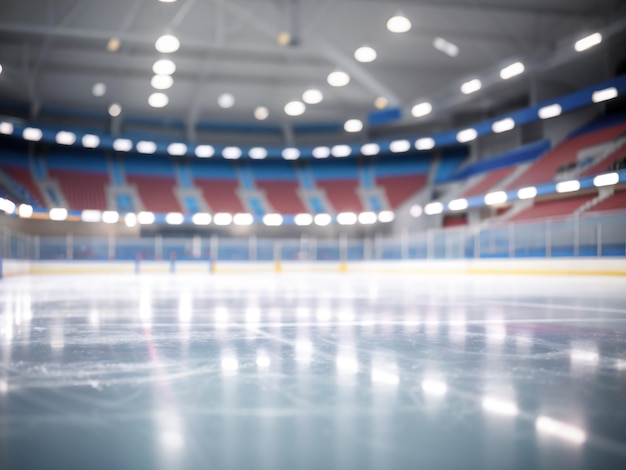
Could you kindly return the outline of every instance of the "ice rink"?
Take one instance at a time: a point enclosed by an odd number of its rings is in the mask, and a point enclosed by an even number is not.
[[[419,276],[330,274],[292,275],[235,275],[46,276],[18,277],[0,280],[0,468],[5,469],[456,469],[626,469],[626,279],[605,277]]]

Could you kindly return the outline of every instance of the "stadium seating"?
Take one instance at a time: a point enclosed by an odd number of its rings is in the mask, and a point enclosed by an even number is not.
[[[376,186],[384,188],[389,203],[392,209],[396,209],[409,198],[423,189],[426,185],[428,181],[428,174],[416,174],[414,175],[377,177],[376,182]]]
[[[449,228],[465,226],[467,225],[467,218],[465,214],[453,215],[448,215],[443,218],[443,228]]]
[[[488,173],[475,184],[465,191],[462,197],[466,198],[480,195],[488,193],[491,189],[504,189],[499,187],[497,188],[495,186],[515,171],[515,167],[507,167],[495,170]]]
[[[107,210],[106,197],[106,187],[108,183],[108,175],[104,173],[50,169],[48,174],[57,180],[69,206],[68,209],[75,210],[93,209],[100,210]]]
[[[363,210],[363,204],[359,196],[357,191],[359,184],[358,180],[331,180],[319,181],[319,179],[316,183],[318,187],[324,190],[329,201],[333,209],[336,213],[343,212],[359,212]]]
[[[218,179],[200,179],[198,178],[194,180],[194,185],[201,190],[204,198],[210,210],[214,212],[223,212],[232,213],[247,212],[237,193],[238,182],[236,180]]]
[[[283,214],[295,214],[309,212],[298,195],[298,181],[256,181],[256,187],[264,192],[267,200],[273,211]]]
[[[553,181],[558,167],[575,164],[577,159],[577,154],[582,150],[614,139],[626,132],[626,123],[622,123],[606,128],[575,136],[563,142],[543,157],[535,162],[522,174],[509,183],[506,189],[512,189]]]
[[[34,180],[30,170],[28,167],[9,166],[3,166],[2,169],[24,189],[32,199],[30,202],[37,206],[45,207],[44,200]]]
[[[572,214],[585,203],[595,198],[598,194],[594,193],[588,195],[572,197],[563,199],[553,199],[541,201],[537,201],[530,207],[513,216],[509,221],[523,221],[537,219],[556,217],[564,217]]]
[[[126,178],[129,184],[135,185],[145,210],[156,212],[181,212],[182,210],[179,202],[175,195],[174,190],[176,187],[176,181],[174,177],[135,175],[127,175]]]
[[[586,169],[580,176],[588,176],[608,172],[614,163],[620,160],[626,156],[626,143],[624,143],[607,157],[596,164]]]
[[[626,188],[621,191],[615,193],[608,198],[591,207],[588,212],[596,212],[616,210],[626,210]]]

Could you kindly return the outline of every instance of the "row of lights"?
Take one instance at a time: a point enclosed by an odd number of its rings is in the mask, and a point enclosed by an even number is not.
[[[539,108],[536,115],[543,120],[553,118],[561,115],[563,111],[562,107],[559,103],[555,103]],[[599,103],[616,98],[619,94],[617,88],[613,87],[608,88],[592,92],[592,103]],[[516,121],[511,117],[507,117],[492,123],[491,129],[493,133],[503,133],[511,130],[516,127]],[[458,132],[455,139],[460,143],[467,143],[473,141],[478,137],[478,131],[474,128],[467,128]]]
[[[192,216],[192,222],[196,225],[208,225],[212,222],[219,226],[227,226],[232,224],[240,226],[248,226],[254,224],[254,215],[247,213],[230,214],[226,213],[217,213],[213,215],[206,213],[197,213]],[[342,212],[336,215],[335,221],[340,225],[348,226],[357,224],[370,225],[377,222],[386,223],[392,222],[395,218],[395,214],[391,211],[382,211],[378,213],[367,211],[358,214],[353,212]],[[86,210],[81,212],[81,220],[85,222],[102,222],[110,224],[118,223],[121,218],[117,211],[108,211]],[[320,226],[327,226],[334,220],[330,214],[321,213],[315,215],[303,213],[294,216],[294,223],[299,226],[308,226],[314,224]],[[30,218],[33,214],[33,207],[27,204],[17,205],[8,199],[0,198],[0,209],[8,214],[16,213],[23,218]],[[419,205],[413,205],[410,209],[410,214],[414,217],[419,217],[423,214],[430,215],[441,214],[445,208],[444,203],[435,201],[428,204],[423,208]],[[137,224],[148,225],[155,222],[155,214],[143,211],[136,215],[131,213],[124,216],[124,221],[127,226],[131,227]],[[616,185],[620,179],[618,173],[613,172],[595,176],[592,183],[596,187],[602,187]],[[483,201],[487,206],[498,205],[508,202],[508,194],[504,191],[495,191],[484,196]],[[579,180],[570,180],[556,183],[556,193],[568,193],[580,190],[581,185]],[[517,199],[522,200],[533,199],[538,195],[537,187],[531,186],[522,188],[517,191]],[[267,214],[261,219],[266,226],[281,226],[285,220],[281,214]],[[451,211],[462,211],[467,209],[469,204],[468,199],[460,198],[448,202],[447,209]],[[54,208],[49,211],[49,216],[51,220],[59,221],[66,220],[69,212],[63,208]],[[179,225],[185,222],[185,216],[181,213],[168,213],[165,217],[166,224]]]
[[[293,117],[302,115],[306,110],[306,104],[317,104],[321,102],[323,98],[322,92],[317,89],[309,89],[302,94],[302,101],[292,101],[285,105],[284,110],[287,115]],[[338,88],[347,86],[351,82],[351,78],[349,74],[342,70],[336,70],[329,73],[326,79],[328,85]],[[388,20],[387,27],[391,32],[398,33],[406,32],[411,29],[411,24],[407,17],[400,15],[396,15]],[[356,49],[354,53],[355,60],[362,63],[369,63],[374,61],[377,57],[377,51],[367,44]],[[361,120],[357,119],[351,119],[345,122],[344,128],[346,132],[360,132],[363,128],[363,124]],[[375,106],[380,109],[387,107],[387,101],[384,97],[380,97],[375,101]],[[255,118],[257,113],[255,110]]]
[[[578,52],[582,52],[600,44],[602,41],[602,36],[598,31],[575,42],[574,49]],[[521,61],[517,61],[499,70],[499,75],[502,80],[508,80],[524,73],[525,69],[525,65]],[[479,78],[474,78],[465,82],[460,86],[460,90],[463,94],[468,95],[475,93],[482,89],[483,83]],[[414,117],[419,118],[429,115],[433,109],[432,104],[428,102],[421,102],[412,107],[411,113]],[[435,47],[441,50],[450,50],[453,54],[454,50],[452,46],[456,46],[441,38],[437,38]]]
[[[420,217],[423,213],[427,215],[434,215],[441,214],[445,208],[444,203],[437,201],[425,205],[423,209],[420,205],[415,205],[410,208],[410,214],[414,217]],[[602,187],[616,185],[619,181],[619,174],[615,172],[597,175],[593,180],[594,187]],[[502,204],[507,202],[508,196],[505,191],[495,191],[484,196],[483,200],[485,204],[489,206]],[[579,191],[581,187],[580,181],[576,180],[570,180],[557,183],[555,188],[557,193],[566,193]],[[521,188],[517,192],[517,199],[522,200],[532,199],[536,197],[538,192],[535,186]],[[451,211],[461,211],[467,209],[469,204],[467,199],[461,198],[448,202],[447,209]]]
[[[406,139],[393,140],[388,146],[391,153],[407,153],[413,146],[416,150],[423,151],[434,149],[436,142],[432,137],[421,137],[412,143]],[[137,152],[144,154],[154,154],[157,150],[157,145],[154,141],[142,140],[134,144],[130,139],[118,138],[113,141],[113,149],[120,152],[130,152],[134,146]],[[332,156],[338,158],[344,158],[352,155],[352,146],[344,144],[331,147],[325,146],[315,147],[312,152],[312,156],[317,159],[323,159]],[[538,108],[537,115],[542,120],[553,118],[561,115],[563,110],[560,104],[555,103]],[[592,92],[592,102],[598,103],[613,99],[618,96],[618,90],[614,86]],[[501,133],[509,131],[516,127],[516,121],[511,117],[506,117],[492,123],[491,130],[495,133]],[[456,140],[462,144],[470,142],[478,138],[478,131],[474,128],[469,128],[459,131],[456,135]],[[56,134],[55,140],[58,145],[74,145],[77,139],[76,134],[68,131],[61,131]],[[34,127],[26,127],[21,134],[24,139],[30,141],[39,141],[44,137],[41,129]],[[183,156],[189,151],[188,147],[185,143],[175,142],[168,145],[167,152],[173,156]],[[210,145],[197,145],[193,153],[199,158],[209,158],[215,155],[215,148]],[[222,151],[223,158],[232,160],[241,158],[243,154],[242,148],[234,146],[227,146]],[[365,156],[374,156],[380,153],[381,149],[378,143],[366,143],[360,147],[360,153]],[[97,135],[85,134],[80,141],[85,148],[97,148],[100,144],[100,139]],[[286,160],[297,160],[301,155],[300,150],[294,146],[282,149],[281,156]],[[268,154],[267,149],[260,147],[251,147],[248,152],[248,156],[252,159],[265,159]],[[355,119],[346,121],[344,127],[347,132],[357,132],[361,130],[363,125],[361,121]],[[0,122],[0,134],[12,135],[14,131],[13,123],[7,122]],[[431,107],[429,103],[423,103],[417,106],[422,106],[424,111]]]
[[[137,214],[129,213],[122,216],[116,211],[83,210],[80,217],[82,222],[114,224],[122,221],[129,227],[133,227],[138,224],[143,225],[150,225],[155,223],[156,217],[153,212],[143,211]],[[193,224],[203,226],[213,223],[218,226],[227,226],[231,225],[244,226],[251,226],[254,222],[254,216],[249,213],[217,213],[213,215],[206,213],[196,213],[190,218]],[[335,218],[337,224],[347,226],[359,224],[370,225],[377,223],[390,223],[396,218],[392,211],[375,212],[367,211],[362,213],[346,212],[338,213]],[[314,224],[318,226],[329,226],[334,218],[329,214],[324,213],[314,214],[301,213],[294,216],[294,224],[300,226],[309,226]],[[34,212],[33,207],[27,204],[17,205],[8,199],[0,198],[0,209],[8,214],[16,214],[22,218],[31,218]],[[272,213],[262,216],[262,223],[267,226],[282,226],[285,218],[280,214]],[[65,221],[70,214],[66,208],[51,208],[48,213],[49,218],[54,221]],[[185,215],[177,212],[165,214],[165,222],[170,225],[182,225],[185,221]]]

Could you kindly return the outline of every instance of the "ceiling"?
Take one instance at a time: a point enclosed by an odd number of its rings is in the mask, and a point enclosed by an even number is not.
[[[626,7],[621,0],[231,0],[178,0],[167,4],[156,0],[0,0],[0,113],[17,104],[28,109],[31,118],[55,111],[89,115],[105,123],[111,120],[106,111],[111,103],[120,103],[123,109],[117,128],[130,119],[158,119],[184,123],[190,136],[200,121],[255,124],[254,109],[265,105],[271,114],[261,125],[276,126],[289,136],[291,127],[309,123],[340,123],[349,118],[366,119],[379,95],[404,110],[403,119],[395,125],[403,129],[417,122],[409,113],[412,105],[423,100],[431,101],[435,110],[431,118],[448,119],[455,113],[483,111],[530,94],[532,76],[568,92],[587,81],[609,78],[618,60],[623,60],[626,25]],[[176,62],[173,87],[166,90],[170,104],[158,110],[148,106],[153,63],[164,56]],[[287,102],[301,99],[303,91],[313,87],[323,91],[324,101],[308,106],[303,116],[289,117],[282,111]],[[574,40],[596,30],[607,31],[603,45],[585,56],[570,54]],[[502,85],[488,76],[514,60],[523,60],[531,74]],[[388,19],[401,11],[413,23],[410,32],[396,35],[385,28]],[[155,40],[164,33],[177,35],[181,49],[168,55],[155,51]],[[486,76],[481,92],[466,97],[459,92],[459,85],[470,78]],[[352,54],[362,44],[372,46],[379,56],[373,63],[357,63]],[[452,58],[433,48],[433,40],[439,36],[459,46],[459,56]],[[350,73],[351,83],[338,89],[326,83],[327,74],[338,69]],[[226,92],[236,97],[231,109],[220,109],[217,96]],[[93,96],[91,87],[98,82],[107,85],[104,97]],[[276,40],[283,31],[291,34],[291,44],[282,47]],[[120,47],[115,53],[106,49],[111,38],[120,38]]]

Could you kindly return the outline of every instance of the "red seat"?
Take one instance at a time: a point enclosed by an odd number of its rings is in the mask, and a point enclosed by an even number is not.
[[[61,190],[68,204],[70,210],[83,210],[87,209],[106,210],[106,187],[109,182],[108,174],[102,173],[53,169],[49,169],[48,172],[50,176],[58,181]]]
[[[363,204],[357,192],[359,184],[358,180],[349,180],[333,180],[317,181],[316,185],[325,191],[327,197],[335,212],[361,212],[363,209]]]
[[[584,204],[589,201],[595,198],[598,194],[594,193],[589,195],[555,200],[538,201],[532,206],[515,215],[509,221],[517,221],[566,216],[571,214]]]
[[[463,197],[467,198],[475,196],[483,195],[489,192],[492,188],[497,189],[504,189],[502,188],[494,188],[498,183],[510,175],[515,169],[515,167],[508,167],[491,171],[487,174],[473,186],[468,189],[463,195]]]
[[[200,189],[207,204],[211,211],[216,212],[236,213],[247,212],[244,207],[237,194],[238,182],[235,180],[224,180],[194,179],[195,185]]]
[[[133,184],[137,187],[137,191],[145,209],[146,210],[159,213],[174,212],[182,212],[180,204],[175,195],[176,181],[174,177],[133,175],[127,175],[127,179],[128,183]]]
[[[376,184],[384,189],[387,196],[387,199],[392,209],[397,208],[409,198],[423,189],[427,183],[428,178],[428,174],[416,174],[412,175],[381,177],[376,178]]]
[[[265,196],[273,211],[283,214],[295,214],[308,212],[305,206],[298,195],[298,182],[292,181],[256,181],[256,187],[265,192]]]
[[[589,212],[595,212],[617,210],[626,210],[626,190],[619,192],[613,194],[613,195],[594,206],[589,209]]]
[[[4,166],[2,169],[21,186],[24,188],[39,206],[44,207],[44,200],[32,176],[30,169],[27,167],[22,167]]]
[[[579,151],[589,147],[613,140],[625,132],[626,132],[626,122],[618,125],[605,129],[574,137],[560,144],[556,148],[549,152],[542,158],[531,164],[525,172],[510,183],[507,187],[509,189],[514,189],[552,181],[558,168],[563,165],[572,164],[576,163],[577,155]]]

